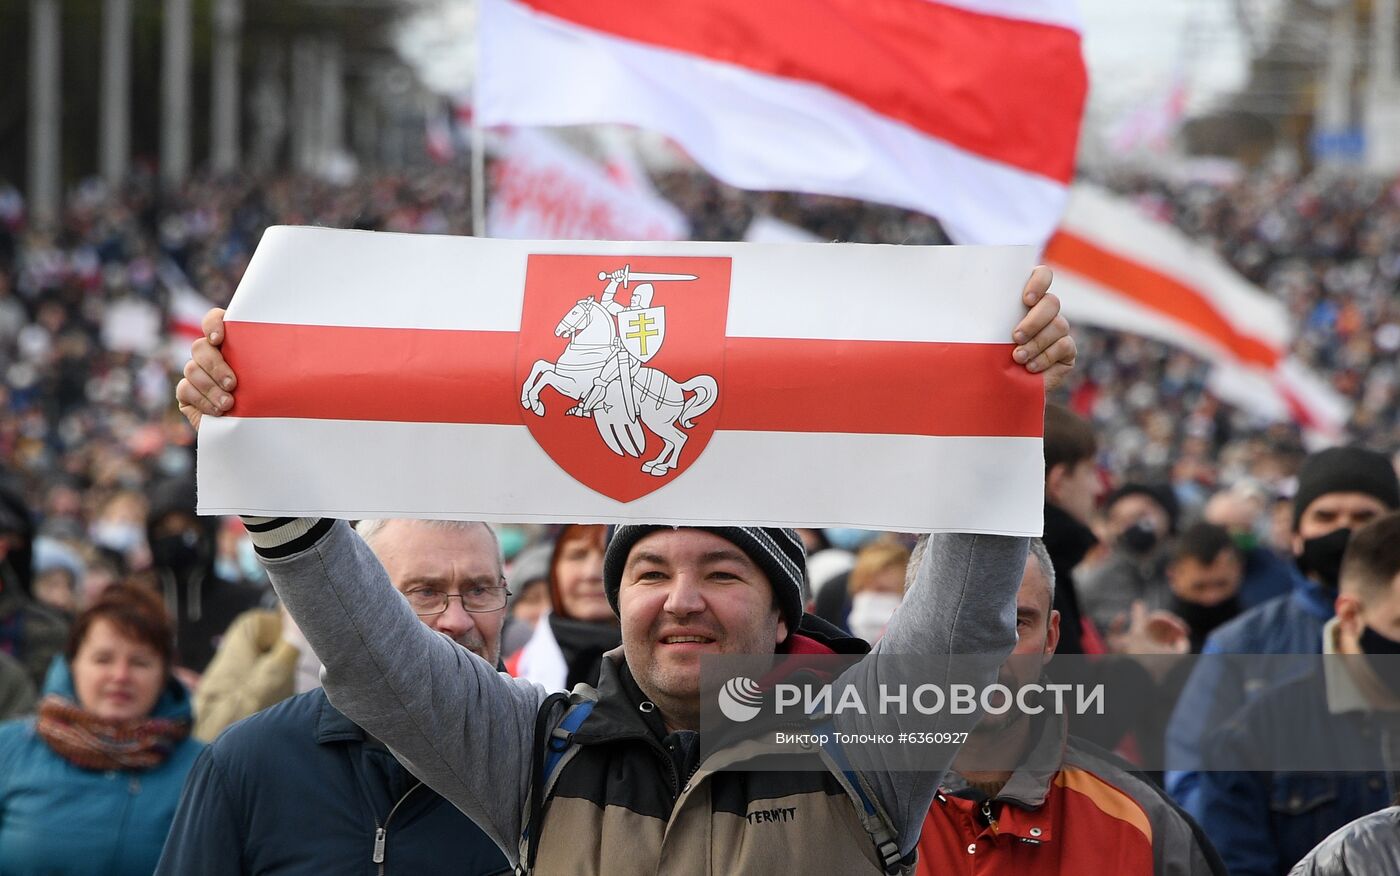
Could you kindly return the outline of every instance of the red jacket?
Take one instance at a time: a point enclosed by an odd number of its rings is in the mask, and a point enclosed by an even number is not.
[[[984,801],[955,773],[950,773],[929,810],[919,842],[919,876],[1031,876],[1110,874],[1114,876],[1207,876],[1225,873],[1203,834],[1152,785],[1128,772],[1114,761],[1066,737],[1063,720],[1050,719],[1041,722],[1041,738],[995,799]]]

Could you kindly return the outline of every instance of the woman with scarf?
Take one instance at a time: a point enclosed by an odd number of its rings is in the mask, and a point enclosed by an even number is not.
[[[9,876],[62,873],[66,876],[148,876],[157,864],[186,776],[202,745],[189,737],[191,714],[189,695],[172,675],[173,629],[161,599],[148,589],[115,584],[75,620],[63,658],[53,661],[37,716],[0,724],[0,872]]]
[[[606,526],[574,524],[563,527],[558,536],[550,563],[548,579],[552,611],[536,625],[533,634],[520,651],[509,658],[505,664],[512,675],[536,682],[551,690],[569,690],[579,682],[596,685],[604,653],[621,645],[619,622],[608,601],[603,587],[603,561],[606,533]]]

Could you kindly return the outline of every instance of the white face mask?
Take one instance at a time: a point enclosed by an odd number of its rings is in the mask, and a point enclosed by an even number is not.
[[[861,592],[852,597],[852,607],[847,624],[854,635],[863,639],[873,645],[884,633],[886,627],[902,601],[902,596],[883,592]]]
[[[124,554],[141,544],[145,539],[145,530],[139,524],[111,521],[99,521],[92,527],[91,534],[93,541],[100,546]]]

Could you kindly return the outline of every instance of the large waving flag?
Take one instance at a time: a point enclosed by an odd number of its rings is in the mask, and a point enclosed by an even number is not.
[[[494,194],[487,217],[489,236],[522,239],[676,240],[688,236],[690,226],[681,211],[648,188],[641,176],[622,183],[609,168],[599,165],[543,132],[520,128],[497,138],[496,160],[492,169]]]
[[[716,177],[742,188],[826,193],[898,205],[935,215],[958,243],[1041,244],[1055,228],[1070,183],[1087,84],[1073,0],[697,0],[643,4],[618,0],[484,0],[479,23],[478,111],[485,125],[562,125],[613,122],[657,129],[671,136]]]
[[[715,522],[1034,534],[1041,530],[1043,382],[1012,362],[1008,335],[1024,313],[1018,294],[1031,267],[1033,248],[521,241],[276,227],[266,232],[228,311],[226,354],[240,381],[231,415],[201,421],[198,462],[201,512],[360,518],[409,515],[513,521]]]
[[[1055,289],[1070,320],[1136,333],[1190,350],[1213,363],[1212,388],[1225,400],[1266,419],[1298,422],[1317,443],[1335,443],[1344,437],[1351,406],[1322,380],[1288,355],[1292,329],[1285,305],[1238,275],[1222,258],[1173,227],[1150,218],[1130,202],[1093,185],[1076,183],[1061,227],[1046,249],[1045,260],[1055,271]]]

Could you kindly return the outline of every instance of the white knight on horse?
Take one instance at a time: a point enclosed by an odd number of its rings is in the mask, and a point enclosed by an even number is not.
[[[651,281],[684,281],[697,279],[689,274],[631,273],[630,265],[612,272],[601,272],[597,279],[609,281],[600,298],[584,297],[559,321],[554,334],[570,340],[557,362],[538,360],[522,388],[521,405],[541,417],[545,411],[540,394],[547,385],[579,403],[566,412],[572,416],[592,417],[604,442],[618,455],[640,457],[647,441],[641,425],[664,440],[662,454],[641,466],[644,472],[662,477],[675,467],[687,438],[683,430],[715,403],[718,388],[714,378],[704,374],[680,384],[660,370],[644,366],[657,354],[665,337],[665,308],[651,306],[655,289]],[[616,300],[619,285],[630,293],[626,307]],[[645,281],[631,288],[632,281]]]

